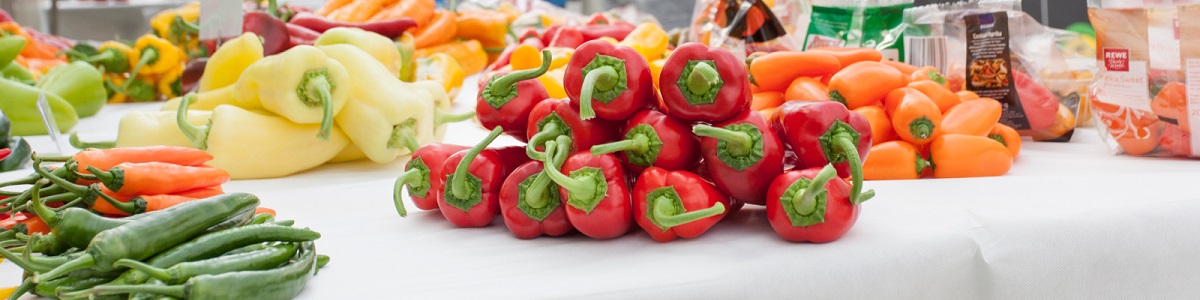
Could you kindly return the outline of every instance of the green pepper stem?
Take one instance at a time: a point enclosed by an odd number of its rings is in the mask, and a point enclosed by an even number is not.
[[[114,58],[114,54],[109,51],[102,51],[101,53],[88,57],[77,60],[89,63],[94,63],[102,61],[106,61]]]
[[[27,293],[31,291],[36,287],[36,283],[33,282],[31,278],[25,278],[22,282],[16,289],[14,289],[8,298],[5,299],[10,300],[16,300]]]
[[[802,215],[807,215],[813,213],[816,209],[817,201],[816,197],[826,190],[824,186],[838,174],[831,164],[827,164],[812,180],[809,184],[799,196],[792,198],[789,204],[792,205],[795,211]]]
[[[525,196],[525,200],[528,205],[533,208],[543,208],[549,203],[548,189],[552,188],[552,182],[545,172],[540,172],[534,176],[537,176],[527,189]],[[548,153],[558,153],[561,151],[556,141],[548,141],[545,146]],[[554,164],[554,168],[558,168],[561,164],[561,159],[557,159],[553,161],[543,161],[543,164]],[[560,158],[557,154],[554,158]]]
[[[72,133],[69,138],[69,142],[72,147],[79,149],[86,149],[90,148],[103,149],[110,149],[116,147],[116,141],[98,142],[84,142],[80,140],[77,133]]]
[[[27,185],[35,183],[42,178],[38,173],[34,173],[22,178],[0,183],[0,187],[5,187],[17,185]],[[21,193],[5,191],[0,191],[0,195],[9,196],[13,196],[18,195]],[[46,160],[43,158],[44,162]]]
[[[599,156],[605,154],[614,153],[620,151],[630,151],[636,153],[643,153],[650,150],[649,139],[645,134],[637,134],[632,138],[610,143],[593,146],[590,152],[595,156]]]
[[[701,124],[693,126],[693,133],[702,137],[709,137],[724,141],[728,144],[727,150],[731,155],[738,156],[744,155],[750,152],[753,145],[753,139],[748,133],[740,132]]]
[[[139,294],[143,293],[150,294],[163,295],[181,299],[186,298],[186,293],[185,286],[181,285],[106,285],[108,284],[94,287],[90,289],[65,293],[60,293],[61,298],[93,298],[97,296],[127,294]]]
[[[135,199],[128,202],[122,202],[113,198],[110,196],[103,193],[97,193],[100,199],[102,199],[107,202],[112,206],[117,209],[127,214],[132,215],[140,213],[139,207],[145,208],[145,205],[139,205],[135,204]],[[136,199],[141,199],[139,198],[133,198]]]
[[[35,272],[33,276],[34,283],[40,283],[44,280],[51,280],[63,276],[72,271],[89,268],[95,265],[95,260],[92,254],[86,253],[61,265],[47,272],[42,273],[40,272]]]
[[[10,261],[11,261],[22,269],[36,273],[50,270],[55,267],[42,265],[30,260],[25,259],[21,256],[14,253],[3,247],[0,247],[0,256]]]
[[[195,126],[190,123],[187,118],[187,107],[191,104],[193,100],[197,98],[196,93],[193,92],[183,96],[177,110],[176,119],[177,125],[182,132],[196,148],[203,150],[207,150],[207,140],[211,123],[211,119],[209,125]]]
[[[82,198],[76,197],[76,199],[72,200],[57,208],[50,208],[55,211],[60,212],[69,208],[73,207],[77,207],[86,202],[86,199]]]
[[[550,50],[542,50],[542,62],[539,68],[516,71],[499,77],[493,77],[491,83],[490,90],[490,94],[498,96],[508,95],[512,90],[517,88],[518,82],[526,80],[534,79],[546,73],[549,69],[552,58]]]
[[[102,183],[112,191],[119,191],[123,186],[124,172],[121,167],[114,167],[107,171],[103,171],[93,166],[87,166],[86,170],[93,175]]]
[[[469,174],[468,170],[474,159],[478,155],[500,135],[504,132],[502,126],[497,126],[487,137],[468,151],[456,167],[451,184],[451,191],[456,198],[463,199],[467,198],[469,192],[466,179]]]
[[[47,184],[49,184],[49,180],[41,179],[34,184],[31,195],[32,207],[33,212],[50,226],[53,227],[61,221],[58,214],[45,205],[41,196],[41,188]]]
[[[416,124],[414,119],[409,119],[409,120],[393,126],[392,131],[392,135],[387,144],[389,149],[401,147],[407,149],[411,152],[415,152],[421,147],[421,143],[416,138],[417,133],[415,128]]]
[[[281,226],[289,227],[294,225],[296,221],[292,220],[278,220],[280,221],[275,221],[274,224]]]
[[[280,17],[278,11],[277,1],[275,0],[268,0],[268,14],[273,17],[277,19],[281,18]]]
[[[833,138],[834,148],[844,153],[847,157],[852,177],[852,185],[850,197],[850,202],[856,205],[866,201],[874,196],[873,190],[869,190],[864,194],[862,190],[863,181],[862,180],[862,162],[858,153],[856,145],[849,135],[843,134],[839,134]]]
[[[579,100],[580,114],[581,119],[587,120],[597,117],[592,102],[594,93],[596,89],[610,90],[618,83],[619,75],[613,66],[602,66],[588,72],[584,78],[580,92]]]
[[[53,183],[56,187],[61,188],[78,196],[92,200],[97,192],[83,186],[75,184],[64,179],[47,172],[40,166],[42,161],[38,158],[36,153],[32,154],[34,168],[36,172]]]
[[[534,160],[546,161],[546,153],[537,151],[535,148],[559,136],[563,136],[563,131],[553,122],[548,122],[539,132],[530,138],[526,148],[527,156]]]
[[[131,84],[139,73],[141,68],[150,63],[157,61],[159,57],[158,49],[153,47],[142,48],[138,62],[132,69],[128,79],[122,84],[121,89],[122,90],[128,89]]]
[[[445,124],[458,122],[468,120],[475,116],[475,111],[469,111],[460,113],[456,113],[445,111],[440,109],[435,112],[435,122],[434,126],[439,126]]]
[[[714,85],[720,84],[719,80],[720,76],[716,69],[707,63],[696,63],[686,79],[688,89],[691,94],[700,95],[707,94]]]
[[[201,28],[195,24],[186,21],[180,16],[176,16],[174,23],[177,27],[176,28],[181,30],[186,33],[198,34]]]
[[[922,140],[930,138],[933,134],[936,128],[936,124],[935,124],[928,118],[923,116],[912,120],[909,124],[909,130],[911,134],[915,139]]]
[[[925,169],[933,167],[932,162],[926,159],[918,154],[915,159],[916,174],[919,176]]]
[[[656,200],[651,212],[654,217],[653,222],[657,225],[664,228],[671,228],[692,222],[724,213],[726,210],[724,203],[718,202],[711,207],[679,214],[675,214],[675,208],[670,198],[664,196]]]
[[[165,281],[171,281],[173,278],[166,269],[156,267],[130,259],[120,259],[112,265],[115,267],[124,267],[143,272],[152,277]]]
[[[402,217],[407,217],[407,211],[402,200],[402,192],[403,188],[420,180],[420,176],[422,172],[418,169],[414,168],[405,172],[398,176],[394,184],[393,193],[393,199],[395,208],[398,214]]]
[[[39,157],[42,161],[51,162],[67,162],[72,159],[73,159],[73,156],[41,156]]]
[[[596,188],[594,182],[596,178],[579,179],[570,177],[562,173],[559,169],[548,164],[544,164],[544,173],[553,181],[565,189],[579,195],[589,195],[596,196]],[[547,159],[551,161],[556,161],[559,159],[565,159],[561,153],[563,151],[556,151],[560,153],[549,153]]]
[[[317,136],[323,140],[328,140],[332,130],[334,113],[332,92],[331,91],[333,87],[324,70],[319,71],[310,71],[306,73],[305,86],[301,87],[299,98],[304,106],[315,106],[320,105],[322,109],[322,119],[320,128]]]

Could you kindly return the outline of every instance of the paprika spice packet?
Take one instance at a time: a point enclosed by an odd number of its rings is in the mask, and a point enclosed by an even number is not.
[[[982,97],[999,100],[1004,106],[1000,122],[1038,140],[1066,142],[1070,140],[1075,127],[1082,97],[1080,93],[1092,71],[1092,65],[1072,63],[1073,51],[1068,51],[1067,41],[1077,38],[1077,33],[1046,27],[1021,10],[1021,2],[1014,0],[978,0],[948,4],[933,4],[906,9],[904,13],[904,58],[907,63],[919,66],[933,66],[946,75],[952,91],[972,91]]]
[[[1192,121],[1198,114],[1192,112],[1200,108],[1200,104],[1189,100],[1189,94],[1200,92],[1200,43],[1195,42],[1200,38],[1200,1],[1139,1],[1089,0],[1089,18],[1096,29],[1097,39],[1096,63],[1099,68],[1091,87],[1093,109],[1101,131],[1101,136],[1116,153],[1141,156],[1161,156],[1200,157],[1196,146],[1199,142],[1190,135],[1200,124]]]

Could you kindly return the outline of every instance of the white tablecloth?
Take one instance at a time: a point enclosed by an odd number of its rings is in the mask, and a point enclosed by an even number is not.
[[[1200,161],[1112,156],[1092,129],[1081,129],[1072,143],[1027,143],[1011,172],[1003,177],[969,179],[868,182],[879,196],[866,203],[857,225],[841,240],[827,244],[794,244],[781,241],[768,226],[762,207],[748,207],[697,239],[657,244],[639,229],[619,239],[600,241],[573,234],[565,237],[522,240],[512,238],[499,218],[489,228],[455,229],[436,211],[411,211],[407,219],[396,216],[390,200],[393,181],[404,162],[383,165],[356,163],[328,165],[289,178],[229,182],[225,190],[255,193],[282,218],[323,233],[317,249],[333,259],[299,296],[303,299],[556,298],[624,299],[629,298],[798,298],[1013,299],[1038,298],[1071,299],[1124,298],[1151,299],[1200,297],[1200,166]],[[156,109],[157,105],[109,105],[96,117],[83,120],[76,129],[87,140],[114,138],[118,118],[124,111]],[[472,145],[486,134],[474,124],[466,122],[452,125],[446,142]],[[20,270],[9,261],[0,265],[0,286],[17,285]],[[455,105],[465,110],[473,105],[473,76]],[[35,138],[35,150],[50,151],[46,138]],[[27,174],[27,170],[0,174],[0,180]],[[501,138],[496,145],[517,143],[513,139]]]

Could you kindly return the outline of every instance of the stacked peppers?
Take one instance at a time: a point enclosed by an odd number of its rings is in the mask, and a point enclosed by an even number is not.
[[[457,227],[490,226],[497,213],[514,236],[521,239],[563,235],[573,231],[598,240],[621,237],[636,225],[658,242],[699,237],[746,204],[766,206],[772,226],[787,241],[829,242],[845,234],[857,218],[859,204],[875,196],[873,191],[862,189],[862,161],[870,148],[871,130],[865,118],[834,101],[786,103],[769,119],[751,108],[750,82],[744,63],[728,51],[691,43],[678,48],[666,59],[656,88],[643,52],[657,50],[616,45],[601,40],[581,43],[565,67],[565,99],[550,98],[542,81],[534,80],[556,64],[551,49],[543,50],[540,59],[521,45],[510,56],[511,64],[537,67],[509,73],[496,73],[482,84],[478,99],[479,123],[493,132],[474,148],[441,144],[423,146],[396,183],[394,199],[399,213],[405,215],[403,188],[420,209],[436,209]],[[504,148],[486,148],[501,133],[527,143],[516,157],[504,158]]]
[[[329,258],[314,252],[313,243],[321,235],[311,230],[291,227],[294,221],[276,220],[274,210],[259,206],[259,199],[253,195],[241,193],[222,194],[220,184],[229,178],[223,171],[202,165],[212,156],[194,149],[167,147],[150,147],[113,150],[87,150],[70,157],[61,158],[66,164],[57,168],[42,168],[43,158],[35,156],[35,174],[0,184],[4,186],[29,185],[29,189],[3,199],[5,214],[0,233],[0,256],[14,262],[26,272],[22,282],[11,295],[16,298],[28,293],[50,298],[74,298],[124,294],[141,294],[193,298],[292,298],[300,292],[307,281]],[[95,213],[119,207],[115,213],[134,213],[127,217]],[[203,288],[213,284],[221,289]]]

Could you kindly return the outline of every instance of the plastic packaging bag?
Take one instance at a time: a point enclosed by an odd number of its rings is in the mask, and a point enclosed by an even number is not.
[[[1200,122],[1193,122],[1199,115],[1190,112],[1200,109],[1200,104],[1192,103],[1187,99],[1200,90],[1200,37],[1200,6],[1199,1],[1113,1],[1089,0],[1089,18],[1096,29],[1098,53],[1096,59],[1098,71],[1092,85],[1092,103],[1101,136],[1115,152],[1126,154],[1189,157],[1200,157],[1196,151],[1198,142],[1189,133],[1200,126]]]
[[[1059,41],[1079,36],[1077,33],[1045,27],[1020,9],[1020,2],[1015,0],[984,0],[916,7],[905,11],[905,61],[917,66],[928,65],[936,67],[944,73],[952,83],[952,89],[970,90],[981,96],[998,100],[1003,104],[1002,123],[1038,140],[1069,141],[1077,122],[1076,117],[1081,99],[1085,98],[1081,92],[1093,67],[1086,64],[1070,64]]]
[[[885,59],[898,60],[904,56],[903,37],[903,11],[913,6],[913,0],[815,0],[813,4],[811,20],[807,28],[804,49],[824,47],[865,47],[880,50]]]
[[[719,46],[737,53],[769,52],[791,50],[802,50],[804,31],[808,24],[808,4],[800,0],[755,0],[751,1],[735,0],[697,0],[693,14],[693,19],[687,40],[677,42],[696,41],[712,46]],[[743,9],[743,4],[749,5],[746,10],[739,22],[738,15]]]

